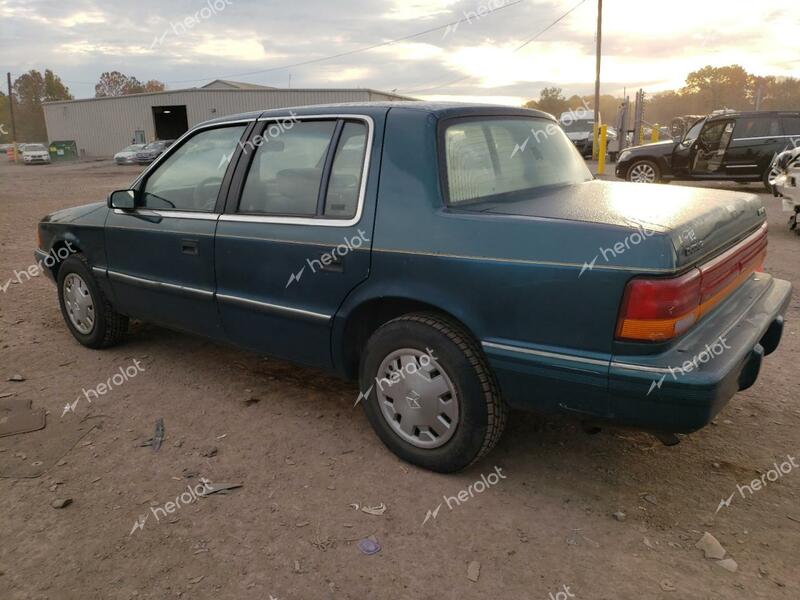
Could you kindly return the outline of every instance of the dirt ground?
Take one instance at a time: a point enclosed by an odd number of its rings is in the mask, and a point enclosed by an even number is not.
[[[487,458],[460,475],[442,476],[403,464],[383,447],[354,403],[358,388],[320,373],[145,324],[135,324],[127,343],[103,352],[80,347],[61,320],[54,286],[41,276],[0,291],[0,392],[48,410],[46,429],[0,440],[0,600],[153,599],[181,598],[227,600],[500,598],[525,600],[698,599],[795,599],[800,597],[800,469],[793,469],[744,498],[736,488],[799,455],[800,301],[794,295],[781,348],[766,360],[756,386],[738,395],[709,427],[668,448],[643,433],[605,430],[589,437],[574,422],[514,415],[500,444]],[[26,167],[0,163],[0,285],[33,263],[36,221],[53,210],[98,200],[131,182],[138,170],[106,162]],[[788,231],[779,201],[763,193],[771,224],[768,271],[800,287],[800,237]],[[694,546],[706,531],[714,535],[739,566],[731,573]],[[136,362],[143,368],[90,404],[81,395]],[[213,483],[242,483],[242,488],[196,500],[186,486],[202,489],[201,476]],[[492,483],[463,502],[445,500],[484,477]],[[158,452],[144,445],[162,417],[167,438]],[[363,555],[356,542],[373,535],[382,548],[376,555]],[[60,510],[51,504],[65,498],[73,502]],[[359,510],[384,505],[383,515]]]

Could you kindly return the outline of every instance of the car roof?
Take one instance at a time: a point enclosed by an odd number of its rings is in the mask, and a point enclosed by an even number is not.
[[[531,116],[548,118],[556,122],[554,115],[538,110],[510,106],[457,102],[390,101],[368,102],[314,105],[255,111],[222,117],[204,122],[203,126],[272,117],[286,117],[288,112],[300,116],[308,116],[334,114],[375,114],[384,113],[392,109],[403,109],[415,111],[442,119],[465,116]]]
[[[753,118],[792,117],[800,117],[800,111],[733,111],[731,112],[723,113],[707,116],[708,121],[733,118]]]

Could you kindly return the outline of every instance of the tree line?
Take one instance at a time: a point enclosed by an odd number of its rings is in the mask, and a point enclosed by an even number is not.
[[[52,70],[46,69],[43,73],[33,69],[13,80],[12,91],[14,99],[14,118],[18,142],[48,142],[42,103],[46,102],[75,99],[68,88]],[[143,83],[136,78],[116,71],[102,73],[95,87],[95,97],[110,97],[152,92],[165,91],[165,84],[156,80],[150,80]],[[11,123],[9,101],[7,95],[0,91],[0,132],[0,143],[11,142]]]
[[[738,64],[720,67],[706,66],[688,74],[683,88],[659,92],[645,97],[644,120],[650,123],[668,124],[675,117],[687,115],[705,115],[717,109],[752,110],[800,110],[800,79],[791,77],[760,76],[749,73]],[[556,116],[583,106],[594,107],[594,96],[580,96],[564,97],[562,88],[550,87],[541,90],[539,99],[525,103],[526,107],[540,109]],[[609,124],[615,124],[618,109],[624,98],[603,94],[600,99],[600,110],[603,121]]]

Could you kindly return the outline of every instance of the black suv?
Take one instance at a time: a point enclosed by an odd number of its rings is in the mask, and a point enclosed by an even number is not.
[[[771,162],[776,154],[788,148],[800,145],[800,112],[777,111],[773,112],[731,112],[715,113],[694,123],[681,139],[662,142],[628,148],[621,153],[616,168],[616,176],[630,181],[646,183],[667,182],[674,180],[730,180],[744,183],[762,181],[769,188],[767,180]]]

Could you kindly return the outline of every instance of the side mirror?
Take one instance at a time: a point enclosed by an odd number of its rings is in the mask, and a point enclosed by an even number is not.
[[[111,208],[125,210],[131,210],[135,209],[136,194],[134,190],[118,190],[111,193],[108,197],[108,206]]]

